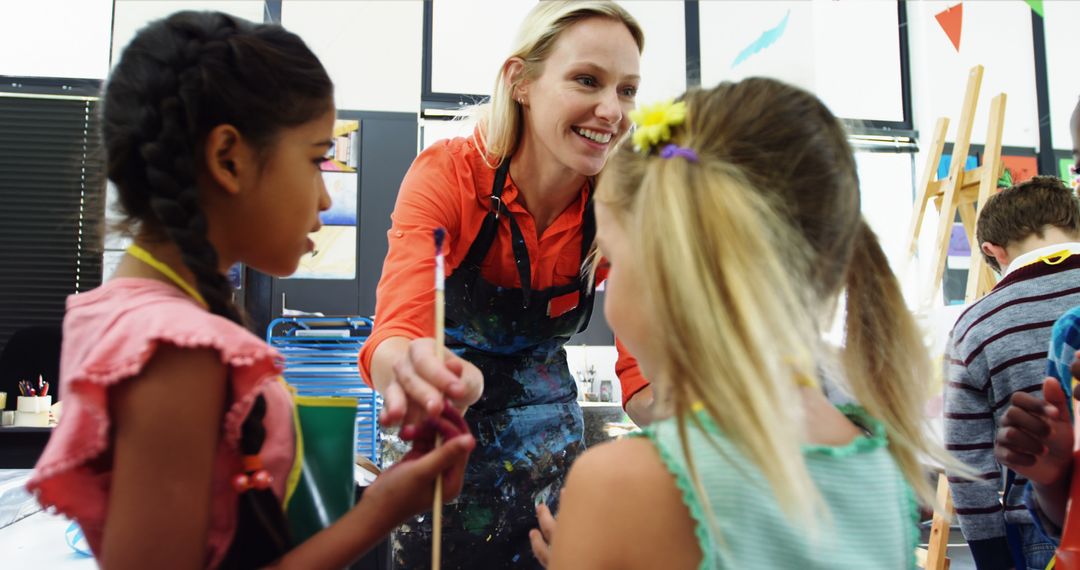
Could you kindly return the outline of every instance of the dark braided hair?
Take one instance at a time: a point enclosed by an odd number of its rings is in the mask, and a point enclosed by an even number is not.
[[[299,37],[275,25],[258,25],[217,12],[180,12],[142,29],[124,52],[109,81],[105,93],[103,129],[108,161],[108,176],[118,187],[120,204],[130,223],[172,240],[180,250],[184,263],[196,277],[196,286],[214,313],[241,323],[239,311],[231,301],[231,288],[219,269],[217,253],[207,239],[207,220],[198,203],[197,177],[202,167],[200,156],[205,138],[215,126],[233,124],[258,151],[269,149],[282,129],[301,125],[326,112],[331,106],[333,86],[323,66]]]
[[[239,494],[236,529],[231,546],[220,567],[224,569],[239,568],[261,568],[275,561],[292,546],[288,524],[283,511],[270,490],[252,489]],[[250,412],[241,427],[240,449],[243,454],[249,456],[258,455],[265,437],[265,429],[262,421],[266,411],[265,399],[260,395],[255,401]],[[246,472],[250,477],[253,472]]]
[[[127,225],[176,244],[211,312],[243,325],[243,315],[233,302],[229,283],[219,269],[217,252],[207,237],[207,219],[200,206],[197,182],[201,169],[205,138],[212,129],[223,124],[233,125],[262,157],[272,147],[281,131],[311,121],[332,108],[333,85],[322,64],[299,37],[276,25],[257,25],[222,13],[184,11],[155,22],[140,31],[124,51],[106,86],[103,110],[103,131],[109,179],[115,184]],[[271,491],[253,489],[240,494],[236,535],[224,567],[256,567],[272,561],[288,550],[290,539],[280,505]],[[240,445],[243,455],[258,455],[264,438],[265,401],[260,395],[243,425]]]

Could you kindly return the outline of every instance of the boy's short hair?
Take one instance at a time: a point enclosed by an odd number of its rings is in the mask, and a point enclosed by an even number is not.
[[[987,201],[979,215],[976,230],[978,245],[986,242],[1003,247],[1033,235],[1042,237],[1045,226],[1054,226],[1072,234],[1080,234],[1080,200],[1059,178],[1052,176],[1036,176],[1030,180],[1017,184],[994,195]],[[998,272],[1002,271],[996,259],[983,253],[988,264]]]

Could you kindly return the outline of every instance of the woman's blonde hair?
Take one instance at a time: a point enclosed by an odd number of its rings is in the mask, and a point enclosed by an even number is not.
[[[544,64],[562,33],[577,22],[592,18],[606,18],[623,23],[631,34],[640,52],[644,49],[644,35],[637,21],[624,9],[614,2],[597,0],[559,1],[541,1],[530,12],[520,27],[511,52],[499,69],[490,101],[477,109],[478,127],[475,132],[478,137],[478,147],[486,150],[484,160],[491,168],[497,168],[503,160],[512,155],[520,140],[522,127],[522,107],[514,98],[514,92],[522,82],[535,79],[542,73]],[[525,62],[523,72],[511,82],[506,76],[506,62],[513,58],[519,58]]]
[[[798,518],[811,515],[820,507],[820,497],[801,458],[802,411],[796,392],[798,378],[816,378],[821,334],[841,290],[846,290],[846,340],[842,355],[843,377],[852,396],[886,427],[891,454],[920,499],[932,505],[933,494],[920,459],[929,456],[951,466],[956,463],[929,437],[922,412],[931,366],[918,329],[876,237],[862,217],[855,160],[842,125],[814,95],[775,80],[756,78],[686,93],[687,119],[673,131],[673,143],[693,149],[699,161],[636,153],[627,142],[615,153],[602,175],[596,199],[611,211],[640,256],[646,293],[658,315],[652,336],[662,343],[653,379],[677,419],[685,446],[687,421],[698,422],[691,410],[700,404],[720,429],[765,476],[781,505]]]

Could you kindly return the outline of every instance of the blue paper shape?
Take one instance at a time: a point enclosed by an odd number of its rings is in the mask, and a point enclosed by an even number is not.
[[[952,155],[950,154],[943,154],[940,159],[937,174],[937,180],[943,180],[948,178]],[[965,170],[972,170],[978,166],[978,160],[976,155],[969,155],[965,164]]]
[[[767,48],[775,43],[780,39],[786,30],[791,11],[788,10],[781,22],[776,26],[763,32],[759,37],[740,52],[731,64],[731,68],[734,68],[753,55]]]

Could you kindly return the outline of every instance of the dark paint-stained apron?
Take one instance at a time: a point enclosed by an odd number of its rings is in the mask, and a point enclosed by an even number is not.
[[[497,170],[492,190],[492,207],[462,263],[446,281],[446,346],[481,370],[485,383],[483,395],[465,416],[478,443],[470,458],[461,496],[443,508],[442,567],[448,569],[540,568],[531,551],[527,532],[537,526],[535,506],[543,501],[556,511],[560,492],[570,465],[584,449],[582,411],[577,401],[577,386],[568,368],[564,346],[571,336],[587,327],[593,307],[592,289],[580,275],[571,285],[531,291],[531,271],[527,248],[518,224],[502,204],[501,196],[508,171],[509,159]],[[392,543],[395,569],[427,568],[430,564],[431,532],[430,514],[411,520],[396,531]],[[482,278],[480,269],[504,219],[510,226],[514,258],[523,288],[498,287]],[[596,234],[591,189],[583,217],[581,255],[584,262]]]

